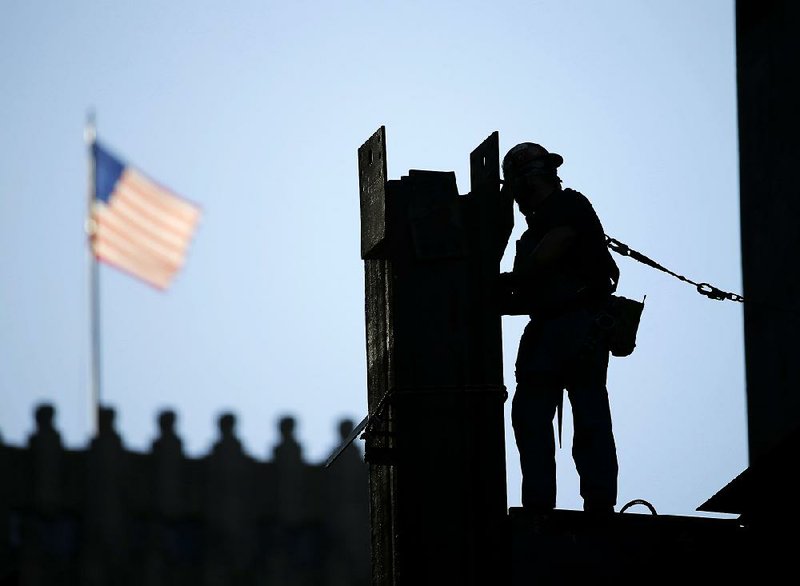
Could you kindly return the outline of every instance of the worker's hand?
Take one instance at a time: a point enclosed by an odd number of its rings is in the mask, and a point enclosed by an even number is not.
[[[516,293],[519,284],[517,276],[512,272],[499,273],[496,283],[494,303],[500,315],[520,315],[526,313],[521,306],[521,301]]]
[[[515,289],[518,285],[518,277],[512,272],[503,272],[498,275],[498,286],[503,289]]]

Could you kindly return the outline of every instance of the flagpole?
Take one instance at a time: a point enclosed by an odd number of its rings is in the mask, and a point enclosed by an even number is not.
[[[93,436],[98,433],[99,414],[101,391],[100,330],[100,315],[99,264],[92,248],[92,237],[96,228],[92,219],[92,210],[96,194],[96,160],[93,147],[96,139],[96,126],[94,109],[88,112],[84,136],[88,151],[89,157],[86,228],[89,257],[89,302],[90,324],[91,364],[91,384],[90,413],[91,429]]]

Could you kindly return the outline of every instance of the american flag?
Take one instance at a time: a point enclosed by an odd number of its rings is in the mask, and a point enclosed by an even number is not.
[[[95,192],[90,214],[89,229],[92,251],[97,259],[114,266],[162,290],[167,289],[176,274],[184,264],[188,248],[201,216],[199,206],[179,196],[156,182],[137,169],[123,162],[106,148],[95,142],[92,147],[95,171]]]

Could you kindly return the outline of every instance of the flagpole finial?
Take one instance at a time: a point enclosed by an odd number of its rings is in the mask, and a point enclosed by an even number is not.
[[[87,114],[86,127],[85,125],[84,136],[85,142],[90,145],[94,143],[96,139],[96,131],[95,112],[94,108],[89,108]]]

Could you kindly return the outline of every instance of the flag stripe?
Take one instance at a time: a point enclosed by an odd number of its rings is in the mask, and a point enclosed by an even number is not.
[[[109,207],[104,208],[103,215],[107,216],[112,215],[119,222],[135,230],[141,237],[158,241],[164,245],[172,248],[181,249],[189,234],[179,234],[175,232],[168,226],[158,224],[140,213],[127,199],[121,197],[113,199],[113,208]]]
[[[97,241],[94,246],[96,255],[104,261],[126,271],[131,274],[160,289],[166,289],[169,284],[173,274],[158,270],[155,270],[150,266],[134,258],[128,256],[111,246],[107,242]]]
[[[177,271],[183,266],[190,242],[201,216],[200,209],[195,205],[171,192],[135,169],[124,165],[108,152],[98,146],[95,150],[98,173],[109,179],[105,191],[97,193],[91,212],[93,222],[92,249],[98,259],[113,265],[161,289],[166,289]]]
[[[131,238],[140,238],[149,243],[164,248],[180,250],[186,239],[180,238],[165,230],[161,230],[142,222],[136,217],[136,213],[129,210],[127,205],[115,201],[112,208],[106,207],[98,208],[93,216],[99,222],[111,224],[121,231],[129,232]]]
[[[127,246],[118,239],[110,238],[106,233],[103,238],[96,239],[95,243],[95,247],[97,251],[109,256],[113,255],[117,262],[132,266],[137,266],[141,268],[158,280],[163,278],[167,278],[174,273],[174,269],[170,267],[162,262],[154,262],[153,258],[144,256]]]
[[[177,233],[190,234],[193,230],[197,220],[188,220],[167,215],[168,213],[144,199],[133,189],[128,184],[120,183],[114,192],[116,201],[120,202],[124,202],[133,207],[150,221],[161,226],[166,229]]]
[[[143,254],[162,259],[174,268],[180,267],[183,260],[182,248],[164,244],[137,229],[135,225],[123,223],[117,215],[109,213],[107,209],[98,209],[95,214],[97,225],[96,237],[100,238],[109,237],[129,243],[136,241],[141,248]]]
[[[123,231],[115,230],[109,223],[98,224],[97,231],[94,237],[99,241],[105,241],[130,256],[134,256],[151,264],[158,264],[162,266],[167,270],[174,270],[180,267],[182,261],[182,257],[177,258],[168,256],[157,250],[141,245],[141,242],[131,238]]]
[[[155,202],[159,203],[169,210],[171,216],[176,217],[185,217],[190,220],[200,214],[196,207],[173,194],[132,168],[127,168],[123,174],[122,182],[131,184],[146,198]]]

